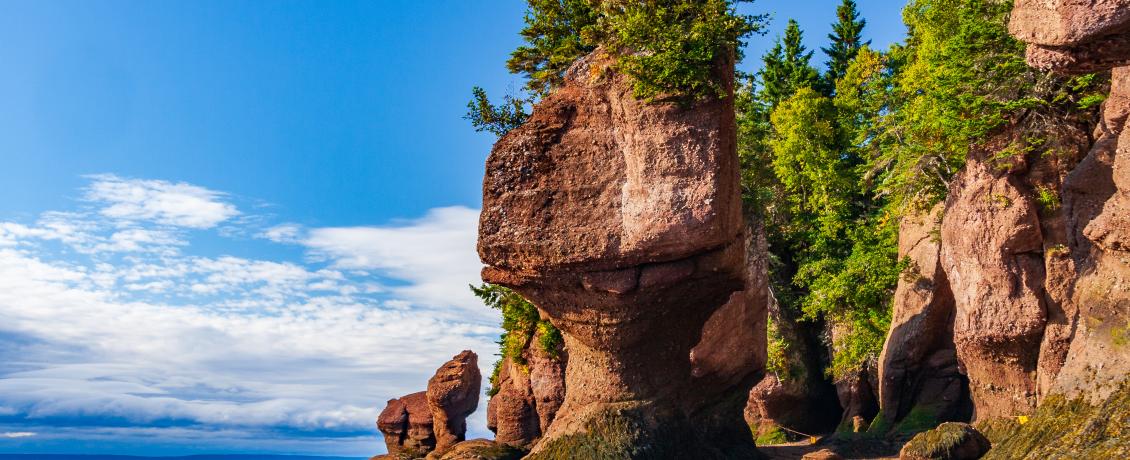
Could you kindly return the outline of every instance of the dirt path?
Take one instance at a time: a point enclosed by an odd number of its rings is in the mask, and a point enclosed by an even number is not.
[[[823,441],[813,444],[806,441],[801,442],[764,446],[758,446],[759,450],[771,460],[800,460],[805,454],[825,449],[831,449],[847,459],[858,460],[898,460],[897,452],[900,445],[888,444],[882,441],[876,442],[862,442],[852,443]]]

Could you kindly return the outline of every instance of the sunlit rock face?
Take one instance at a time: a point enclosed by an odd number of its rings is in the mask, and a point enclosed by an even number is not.
[[[1063,197],[1068,243],[1077,276],[1070,285],[1070,294],[1078,310],[1069,350],[1050,391],[1071,395],[1084,394],[1093,401],[1105,399],[1130,373],[1130,349],[1128,345],[1130,314],[1130,130],[1126,129],[1130,105],[1130,16],[1130,0],[1018,0],[1014,8],[1010,28],[1013,35],[1028,43],[1028,60],[1032,66],[1063,73],[1082,73],[1113,68],[1111,94],[1104,103],[1102,120],[1093,135],[1094,141],[1089,152],[1064,180]]]
[[[568,354],[565,401],[531,456],[559,456],[572,449],[595,445],[623,458],[677,457],[692,452],[696,458],[721,457],[753,445],[741,418],[741,404],[719,404],[733,389],[717,382],[750,380],[760,363],[734,368],[712,367],[709,359],[692,364],[691,349],[701,342],[704,324],[745,284],[746,248],[741,211],[732,97],[705,100],[686,106],[636,100],[625,78],[609,69],[610,62],[599,50],[570,68],[564,85],[538,104],[528,122],[501,138],[487,160],[479,238],[484,280],[513,288],[534,303],[563,334]],[[719,81],[732,81],[732,64],[718,66]]]
[[[481,374],[478,368],[477,354],[466,349],[442,365],[428,382],[427,390],[390,400],[378,417],[377,425],[384,438],[388,454],[373,459],[429,458],[437,459],[460,442],[464,441],[466,430],[466,418],[477,408],[481,386]]]

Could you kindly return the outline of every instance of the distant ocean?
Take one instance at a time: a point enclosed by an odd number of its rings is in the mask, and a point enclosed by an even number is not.
[[[284,455],[198,455],[154,457],[148,456],[112,455],[53,454],[0,454],[0,460],[367,460],[367,457],[338,457],[316,456]]]

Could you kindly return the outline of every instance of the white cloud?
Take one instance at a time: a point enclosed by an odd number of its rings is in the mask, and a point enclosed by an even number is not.
[[[17,426],[0,426],[0,432],[39,432],[35,441],[139,436],[156,424],[168,426],[160,433],[192,439],[220,429],[232,445],[253,446],[271,433],[330,433],[329,437],[312,436],[319,448],[284,443],[288,452],[335,453],[332,438],[350,437],[352,445],[373,445],[377,452],[377,436],[372,422],[386,400],[423,389],[435,368],[464,348],[478,351],[482,372],[489,373],[496,347],[497,316],[470,295],[466,285],[478,282],[480,265],[474,249],[478,212],[464,207],[437,208],[418,219],[382,226],[305,229],[292,223],[265,228],[259,215],[230,218],[238,212],[221,194],[189,184],[95,176],[86,191],[87,207],[74,212],[46,212],[34,223],[0,222],[0,416],[22,419]],[[194,228],[214,238],[257,235],[271,242],[304,245],[308,260],[270,260],[244,257],[195,255],[186,233]],[[471,436],[485,436],[485,398],[470,422]],[[66,420],[83,420],[82,427],[68,426]],[[239,228],[223,233],[218,223]]]
[[[259,234],[258,237],[267,239],[279,243],[295,244],[301,242],[302,227],[296,224],[282,224],[267,229]]]
[[[433,208],[422,218],[397,225],[377,227],[348,227],[311,229],[304,243],[315,255],[331,259],[335,267],[343,269],[376,270],[388,276],[408,282],[408,285],[390,288],[396,295],[421,305],[438,306],[457,306],[482,313],[481,303],[471,295],[467,285],[479,283],[481,266],[476,250],[478,211],[463,207]]]
[[[31,437],[37,434],[33,432],[3,432],[5,433],[0,433],[0,437],[13,439],[18,438],[24,438]]]
[[[89,176],[94,180],[87,188],[84,198],[89,201],[102,204],[101,214],[110,218],[135,221],[149,221],[165,225],[202,229],[211,228],[239,214],[235,206],[222,200],[224,194],[201,187],[184,183],[174,183],[158,180],[124,179],[113,174]]]

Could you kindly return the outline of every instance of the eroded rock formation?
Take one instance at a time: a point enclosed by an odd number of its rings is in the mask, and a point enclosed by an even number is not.
[[[618,458],[719,457],[753,447],[748,432],[741,423],[740,404],[718,404],[732,389],[721,382],[752,380],[738,374],[756,373],[754,366],[737,372],[721,367],[707,367],[708,360],[691,361],[691,350],[702,340],[704,324],[745,284],[745,243],[741,215],[732,98],[705,100],[686,107],[637,101],[624,77],[608,70],[609,60],[598,51],[570,67],[563,86],[540,102],[527,122],[498,141],[487,161],[479,243],[485,281],[511,287],[533,302],[562,333],[569,353],[566,400],[530,457],[566,456],[579,450]],[[731,83],[732,63],[718,66],[719,82]]]
[[[432,412],[427,403],[426,392],[418,392],[400,398],[389,400],[385,408],[378,417],[377,425],[384,438],[387,450],[389,456],[422,457],[435,448],[436,441],[433,426]]]
[[[488,428],[495,432],[497,443],[529,448],[545,433],[565,398],[565,370],[568,357],[562,346],[552,354],[539,348],[540,336],[535,334],[523,354],[525,364],[520,364],[508,356],[502,363],[498,380],[498,391],[491,398],[488,404]]]
[[[910,259],[910,266],[898,283],[895,293],[891,327],[880,358],[879,375],[879,388],[881,415],[873,431],[880,432],[893,428],[903,431],[916,431],[929,428],[936,422],[968,420],[972,414],[972,405],[968,393],[967,379],[960,370],[953,338],[954,299],[940,261],[941,239],[940,230],[943,206],[939,204],[930,212],[904,218],[900,224],[898,257]]]
[[[409,458],[438,458],[453,446],[464,440],[466,429],[466,418],[477,408],[481,386],[481,373],[478,367],[477,356],[473,351],[465,350],[441,366],[428,382],[427,390],[390,400],[378,418],[377,425],[384,438],[388,454],[382,458],[396,459]]]
[[[432,413],[436,442],[436,449],[429,457],[441,455],[457,443],[465,439],[467,416],[474,412],[478,405],[482,379],[478,364],[477,355],[471,351],[465,350],[439,368],[433,377],[429,380],[426,393],[428,405]]]
[[[1130,105],[1130,17],[1130,0],[1095,0],[1087,2],[1064,0],[1020,0],[1015,5],[1010,30],[1014,35],[1028,43],[1028,60],[1033,66],[1064,73],[1080,73],[1113,68],[1110,97],[1104,102],[1102,119],[1094,134],[1095,140],[1086,156],[1064,181],[1063,192],[1068,245],[1077,275],[1071,288],[1071,297],[1078,311],[1065,361],[1051,385],[1051,392],[1072,396],[1085,395],[1092,403],[1101,401],[1113,393],[1130,374],[1130,348],[1127,343],[1130,318],[1130,130],[1126,129]]]

